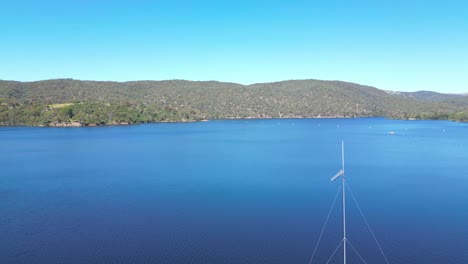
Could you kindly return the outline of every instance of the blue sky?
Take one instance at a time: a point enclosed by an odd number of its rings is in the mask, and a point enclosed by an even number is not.
[[[348,81],[375,86],[382,89],[406,91],[431,90],[442,92],[468,92],[468,1],[371,0],[365,1],[293,1],[243,1],[181,1],[177,0],[159,1],[109,1],[105,0],[41,1],[3,0],[0,4],[0,79],[27,81],[56,78],[123,81],[176,79],[229,81],[247,84],[292,79],[319,79]]]

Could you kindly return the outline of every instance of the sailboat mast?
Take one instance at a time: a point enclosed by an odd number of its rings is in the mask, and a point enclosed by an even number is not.
[[[342,200],[343,220],[343,263],[346,264],[346,206],[345,197],[346,199],[345,192],[345,181],[344,162],[344,143],[342,140]]]

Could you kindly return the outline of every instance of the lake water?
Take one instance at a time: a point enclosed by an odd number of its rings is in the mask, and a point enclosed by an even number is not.
[[[225,263],[308,264],[323,224],[340,184],[328,180],[340,169],[341,139],[345,142],[347,181],[390,263],[468,264],[468,124],[440,121],[400,121],[369,118],[365,119],[304,119],[211,121],[198,123],[158,124],[112,127],[72,128],[0,127],[0,263],[52,264],[57,263],[159,263],[221,264]],[[348,193],[347,222],[348,239],[367,263],[386,263]],[[325,263],[341,239],[341,199],[337,200],[313,263]],[[361,263],[356,254],[348,247],[348,263]],[[340,249],[329,263],[340,263],[342,254]]]

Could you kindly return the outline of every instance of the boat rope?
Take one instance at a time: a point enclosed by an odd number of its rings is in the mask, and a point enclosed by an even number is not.
[[[341,240],[337,247],[336,248],[333,252],[332,254],[326,263],[327,264],[328,264],[337,251],[340,247],[344,240],[345,239]]]
[[[309,261],[309,264],[313,263],[312,262],[319,245],[320,242],[324,231],[328,222],[333,209],[335,205],[336,201],[341,189],[341,185],[340,185],[334,199],[331,207],[329,211],[324,224],[321,231],[317,242],[312,255]]]
[[[346,239],[346,240],[348,244],[358,256],[362,261],[364,264],[368,264],[367,263],[363,258],[354,247],[353,245],[352,247],[352,245],[348,239]]]
[[[354,195],[351,190],[351,189],[347,183],[345,183],[350,193],[353,200],[357,207],[357,208],[365,222],[369,230],[377,245],[379,249],[387,264],[389,264],[388,260],[383,251],[374,233],[369,224],[360,207]]]

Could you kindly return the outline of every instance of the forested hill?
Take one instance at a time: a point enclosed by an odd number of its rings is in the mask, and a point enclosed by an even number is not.
[[[380,90],[373,87],[338,81],[296,80],[248,85],[210,81],[201,82],[180,80],[115,82],[82,81],[70,79],[59,79],[33,82],[0,81],[0,125],[16,125],[73,126],[156,122],[191,121],[207,119],[242,118],[330,117],[357,117],[380,116],[405,119],[448,119],[460,121],[468,121],[468,96],[447,96],[435,93],[425,94],[397,93]]]

